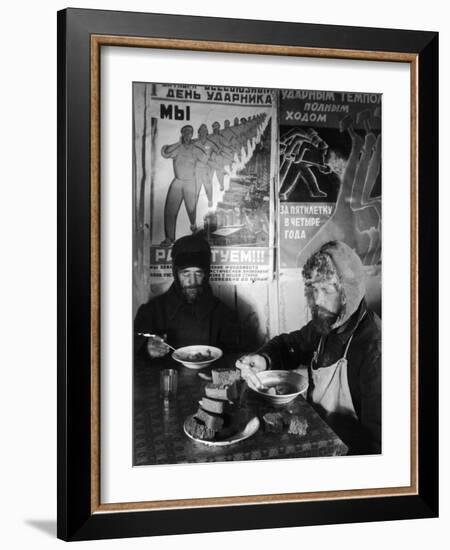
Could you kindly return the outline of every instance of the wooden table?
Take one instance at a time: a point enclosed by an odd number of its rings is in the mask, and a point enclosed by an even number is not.
[[[348,450],[346,446],[303,397],[299,396],[287,406],[288,410],[305,418],[309,426],[308,433],[304,436],[300,436],[288,434],[266,433],[262,427],[250,438],[232,445],[223,447],[213,447],[194,441],[187,437],[183,430],[183,425],[186,418],[197,411],[199,399],[204,395],[204,387],[207,382],[198,377],[198,372],[209,373],[210,368],[199,371],[190,370],[171,359],[151,361],[146,359],[135,359],[134,380],[133,465],[170,464],[178,463],[231,461],[345,455]],[[175,368],[178,372],[178,390],[176,399],[168,403],[161,399],[159,392],[159,374],[163,368]],[[275,410],[247,388],[244,398],[248,407],[261,419],[264,413]],[[236,357],[227,356],[214,363],[215,367],[234,366]]]

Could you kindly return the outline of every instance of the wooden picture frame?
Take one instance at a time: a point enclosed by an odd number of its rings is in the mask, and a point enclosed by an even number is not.
[[[432,32],[350,27],[75,9],[58,12],[58,538],[76,540],[220,531],[433,517],[438,515],[438,269],[438,161],[438,34]],[[338,59],[354,59],[409,64],[411,73],[411,481],[410,487],[365,490],[227,497],[200,500],[162,501],[135,503],[102,504],[100,498],[100,215],[100,50],[105,46],[148,48]]]

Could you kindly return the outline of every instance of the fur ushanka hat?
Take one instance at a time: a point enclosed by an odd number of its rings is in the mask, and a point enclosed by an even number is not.
[[[172,265],[174,274],[179,270],[191,267],[197,267],[204,270],[207,278],[209,278],[211,259],[211,251],[209,243],[202,237],[198,235],[188,235],[176,240],[172,249]]]

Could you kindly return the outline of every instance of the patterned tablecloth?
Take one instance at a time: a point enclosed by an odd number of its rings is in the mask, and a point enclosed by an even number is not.
[[[305,418],[308,423],[308,433],[304,436],[286,434],[266,433],[262,427],[250,438],[226,447],[211,447],[192,440],[184,433],[183,426],[185,419],[198,410],[198,401],[204,394],[205,382],[198,375],[198,371],[193,371],[175,363],[171,358],[154,364],[136,361],[134,376],[134,422],[133,426],[134,448],[133,465],[143,465],[185,463],[192,462],[215,462],[270,459],[345,455],[348,450],[346,446],[301,395],[287,406],[288,410]],[[174,368],[178,370],[178,390],[176,400],[164,403],[159,394],[159,373],[162,368]],[[247,389],[243,395],[247,407],[260,418],[267,412],[276,410]],[[223,359],[214,366],[225,366],[230,360]]]

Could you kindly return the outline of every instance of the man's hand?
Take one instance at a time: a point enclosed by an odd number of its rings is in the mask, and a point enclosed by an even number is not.
[[[158,336],[153,336],[148,338],[147,345],[147,352],[151,358],[159,358],[163,357],[169,353],[170,347],[165,343],[164,339]]]
[[[258,388],[262,385],[256,374],[263,371],[267,369],[267,362],[264,356],[257,354],[250,354],[242,357],[236,361],[236,366],[241,372],[242,377],[248,382],[250,382],[254,387]]]

